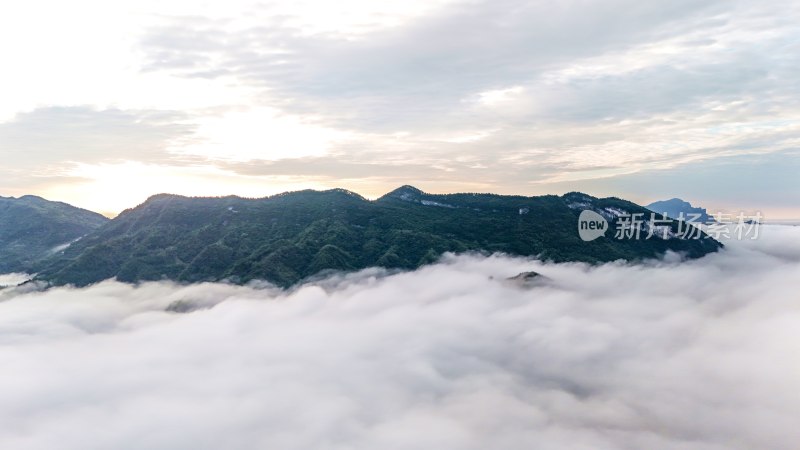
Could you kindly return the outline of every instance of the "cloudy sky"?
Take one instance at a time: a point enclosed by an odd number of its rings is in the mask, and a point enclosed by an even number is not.
[[[667,450],[796,450],[800,435],[800,312],[796,281],[800,275],[800,227],[763,226],[758,240],[730,241],[725,250],[697,260],[630,265],[553,264],[501,257],[450,257],[414,272],[389,275],[375,268],[284,291],[262,286],[148,284],[136,286],[109,281],[84,289],[62,288],[23,293],[32,286],[0,290],[0,448],[17,450],[160,449],[414,450],[418,449]],[[549,278],[528,289],[508,282],[504,278],[534,269]]]
[[[581,190],[598,196],[616,195],[642,203],[679,196],[714,210],[761,210],[767,218],[800,218],[800,30],[800,3],[789,0],[754,2],[692,0],[656,1],[381,0],[301,1],[284,2],[143,0],[116,2],[81,0],[66,2],[33,0],[0,6],[0,158],[0,196],[36,194],[111,214],[140,202],[153,193],[261,196],[292,189],[342,187],[373,197],[405,183],[433,192],[477,191],[534,195]]]

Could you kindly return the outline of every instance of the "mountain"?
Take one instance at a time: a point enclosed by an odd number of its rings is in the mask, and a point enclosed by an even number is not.
[[[686,221],[690,220],[694,215],[698,215],[693,222],[698,223],[711,223],[716,222],[714,218],[708,214],[706,208],[697,207],[693,207],[690,203],[678,198],[674,198],[669,200],[659,201],[646,205],[649,210],[657,213],[664,214],[669,217],[675,219],[680,218],[682,213]]]
[[[19,198],[7,197],[0,197],[0,273],[21,272],[30,272],[36,261],[45,258],[58,251],[62,247],[105,224],[109,219],[99,214],[60,202],[49,201],[40,197],[28,195]]]
[[[620,240],[608,237],[584,243],[577,234],[577,219],[581,209],[592,208],[614,223],[621,212],[650,213],[643,207],[615,198],[600,199],[578,193],[534,197],[475,194],[432,195],[406,185],[373,201],[343,189],[291,192],[257,200],[235,197],[191,198],[162,193],[127,211],[47,261],[40,269],[39,278],[55,284],[85,285],[113,277],[126,282],[166,279],[181,281],[226,280],[241,283],[260,278],[286,287],[313,275],[332,270],[356,270],[372,266],[411,269],[436,260],[443,252],[502,252],[513,255],[534,255],[554,261],[581,261],[596,263],[620,259],[633,260],[658,256],[668,250],[684,252],[690,257],[700,257],[721,247],[713,239],[693,240],[678,239]]]

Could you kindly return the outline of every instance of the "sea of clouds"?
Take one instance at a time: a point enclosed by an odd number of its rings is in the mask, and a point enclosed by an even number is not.
[[[390,274],[374,269],[351,275],[339,275],[288,291],[253,285],[147,283],[135,286],[109,281],[84,289],[2,289],[0,320],[0,449],[481,449],[797,449],[800,438],[800,227],[764,226],[758,240],[728,241],[725,251],[694,261],[625,265],[548,264],[520,258],[459,256],[411,273]],[[526,286],[505,279],[531,269],[546,276]]]

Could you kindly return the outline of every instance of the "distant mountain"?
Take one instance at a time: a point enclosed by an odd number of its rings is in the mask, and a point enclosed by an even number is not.
[[[700,257],[721,247],[713,239],[693,240],[678,239],[619,240],[608,237],[584,243],[577,234],[577,219],[581,209],[594,209],[614,223],[619,212],[648,212],[643,207],[615,198],[599,199],[580,193],[534,197],[475,194],[431,195],[406,185],[373,202],[343,189],[292,192],[261,199],[248,199],[236,197],[196,198],[159,194],[125,212],[41,265],[39,278],[55,284],[85,285],[113,277],[126,282],[166,279],[190,282],[206,280],[228,280],[239,283],[261,278],[285,287],[321,272],[336,270],[352,271],[372,266],[411,269],[436,260],[443,252],[502,252],[513,255],[534,255],[554,261],[583,261],[593,263],[622,259],[633,260],[658,256],[668,250],[684,252],[690,257]]]
[[[696,216],[695,223],[710,223],[715,221],[713,217],[708,214],[706,208],[697,207],[693,207],[690,203],[678,198],[674,198],[669,200],[659,201],[647,205],[648,209],[656,213],[665,214],[669,217],[675,219],[682,217],[687,221]]]
[[[99,214],[63,203],[46,200],[40,197],[27,195],[19,198],[7,197],[0,197],[0,273],[21,272],[30,272],[36,261],[50,256],[64,246],[105,224],[109,219]]]

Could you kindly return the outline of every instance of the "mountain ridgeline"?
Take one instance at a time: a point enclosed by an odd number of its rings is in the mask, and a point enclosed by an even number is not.
[[[683,218],[688,221],[692,221],[699,224],[706,223],[715,223],[714,217],[708,214],[707,209],[693,206],[690,203],[678,198],[654,202],[645,207],[655,212],[664,214],[669,217],[674,219]]]
[[[105,224],[109,219],[99,214],[60,202],[49,201],[40,197],[28,195],[17,198],[11,197],[0,197],[0,273],[17,272],[31,272],[37,262],[54,254],[67,245]]]
[[[196,198],[159,194],[119,216],[53,256],[40,262],[38,278],[56,284],[86,285],[113,277],[126,282],[166,279],[187,282],[227,280],[238,284],[258,279],[286,287],[314,275],[331,271],[351,271],[373,266],[410,270],[434,261],[445,252],[478,252],[533,256],[552,261],[580,261],[595,263],[624,259],[631,261],[656,257],[670,250],[698,258],[722,246],[712,239],[689,240],[676,237],[633,240],[614,240],[613,233],[589,243],[579,239],[576,221],[581,209],[593,209],[608,218],[612,228],[620,212],[650,213],[642,207],[616,198],[599,199],[579,193],[533,197],[472,194],[431,195],[407,185],[373,201],[342,189],[291,192],[257,200],[236,197]]]

